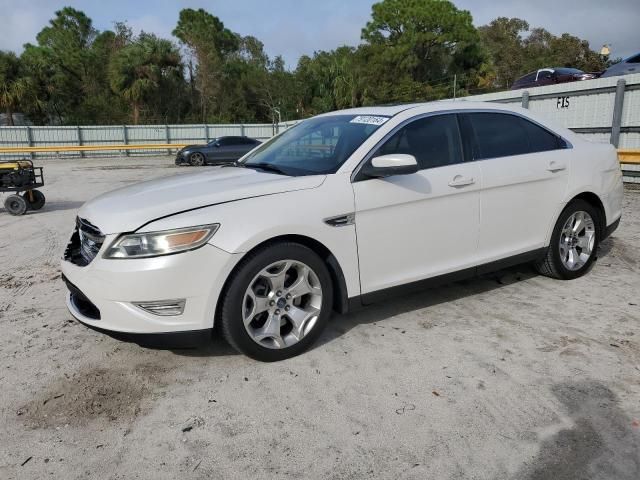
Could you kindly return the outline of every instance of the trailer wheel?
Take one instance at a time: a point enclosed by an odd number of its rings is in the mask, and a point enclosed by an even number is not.
[[[18,195],[10,195],[5,199],[4,205],[7,211],[12,215],[23,215],[27,210],[27,204],[26,200],[22,197]]]
[[[22,196],[25,200],[27,202],[28,208],[34,210],[38,210],[42,208],[45,204],[45,196],[41,191],[37,190],[31,190],[33,200],[30,199],[29,191],[24,192]]]

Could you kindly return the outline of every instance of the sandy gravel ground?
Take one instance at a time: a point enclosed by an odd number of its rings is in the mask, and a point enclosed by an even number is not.
[[[155,159],[50,160],[45,163],[47,205],[42,211],[17,218],[0,211],[0,479],[54,478],[67,479],[283,478],[488,479],[640,479],[640,190],[626,190],[622,227],[601,247],[599,260],[591,273],[575,282],[561,282],[538,276],[527,266],[401,298],[350,315],[334,317],[317,347],[296,359],[274,364],[260,364],[235,353],[220,340],[202,350],[172,351],[147,349],[96,333],[72,320],[64,305],[65,288],[59,277],[58,263],[80,204],[97,194],[141,179],[180,173],[168,157]]]

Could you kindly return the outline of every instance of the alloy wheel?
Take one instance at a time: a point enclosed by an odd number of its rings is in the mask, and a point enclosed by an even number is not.
[[[571,271],[576,271],[583,267],[588,261],[593,253],[596,237],[596,231],[595,224],[591,216],[587,212],[581,211],[576,211],[566,221],[561,231],[559,244],[560,258],[565,268]]]
[[[260,271],[249,284],[243,299],[242,312],[245,329],[253,341],[264,347],[275,349],[287,348],[299,342],[312,330],[320,314],[322,303],[322,289],[317,275],[307,264],[294,260],[282,260],[271,264]]]
[[[190,162],[192,166],[203,166],[204,164],[204,158],[203,154],[199,153],[193,153],[190,158]]]

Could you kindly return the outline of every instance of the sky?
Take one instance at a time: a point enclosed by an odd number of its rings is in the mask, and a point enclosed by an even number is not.
[[[181,8],[204,8],[220,18],[228,28],[242,35],[252,35],[261,40],[270,56],[283,55],[288,67],[295,68],[298,58],[305,54],[310,55],[317,50],[330,50],[342,45],[357,45],[360,41],[360,31],[370,17],[372,0],[131,0],[0,0],[0,50],[11,50],[21,53],[23,43],[35,42],[35,36],[54,15],[55,11],[68,5],[83,11],[93,20],[94,26],[100,30],[112,28],[114,21],[126,21],[135,31],[144,30],[170,39]],[[624,57],[640,51],[640,0],[453,0],[456,7],[471,11],[476,27],[485,24],[498,16],[517,17],[526,20],[532,27],[541,26],[557,35],[567,32],[589,41],[592,48],[599,51],[603,44],[611,44],[611,57]]]

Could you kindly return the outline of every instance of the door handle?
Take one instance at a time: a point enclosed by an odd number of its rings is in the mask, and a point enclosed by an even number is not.
[[[457,188],[458,187],[462,187],[474,184],[475,182],[474,178],[467,178],[460,175],[457,175],[447,184],[451,187]]]
[[[554,161],[550,162],[548,167],[547,169],[548,171],[553,173],[564,170],[567,168],[565,164],[559,162]]]

